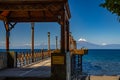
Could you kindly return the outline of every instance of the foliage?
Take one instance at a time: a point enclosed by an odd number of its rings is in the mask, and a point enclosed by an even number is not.
[[[99,5],[107,9],[114,14],[114,13],[118,15],[120,18],[120,0],[105,0],[105,2]]]

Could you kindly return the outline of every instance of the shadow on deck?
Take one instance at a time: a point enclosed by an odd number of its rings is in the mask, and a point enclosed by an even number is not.
[[[51,59],[49,58],[43,61],[41,61],[35,64],[21,68],[9,68],[1,70],[0,71],[0,80],[50,80],[51,72]]]

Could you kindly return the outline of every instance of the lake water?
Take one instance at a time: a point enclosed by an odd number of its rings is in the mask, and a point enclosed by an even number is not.
[[[90,50],[89,49],[88,54],[83,56],[83,72],[88,74],[91,75],[120,75],[120,50],[104,50],[106,49],[99,50],[93,49],[95,50]],[[25,52],[29,52],[32,50],[28,49],[11,49],[10,51]],[[0,49],[0,52],[5,52],[5,49]],[[39,49],[35,49],[35,51],[42,51]]]
[[[120,50],[107,50],[103,49],[105,50],[89,50],[88,54],[84,56],[83,57],[83,72],[88,74],[91,75],[120,75]]]

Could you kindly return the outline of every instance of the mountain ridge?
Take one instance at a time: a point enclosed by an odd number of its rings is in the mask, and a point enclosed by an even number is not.
[[[85,41],[77,41],[77,48],[79,49],[83,47],[90,49],[120,49],[120,44],[112,44],[100,45],[89,42]]]

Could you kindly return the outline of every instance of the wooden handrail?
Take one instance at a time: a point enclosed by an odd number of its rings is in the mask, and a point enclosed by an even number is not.
[[[32,60],[32,53],[31,53],[25,52],[27,53],[17,53],[17,65],[16,63],[17,67],[23,67],[29,65],[33,63]],[[39,52],[34,52],[34,63],[42,60],[45,59],[49,58],[51,54],[51,51],[43,51]]]

